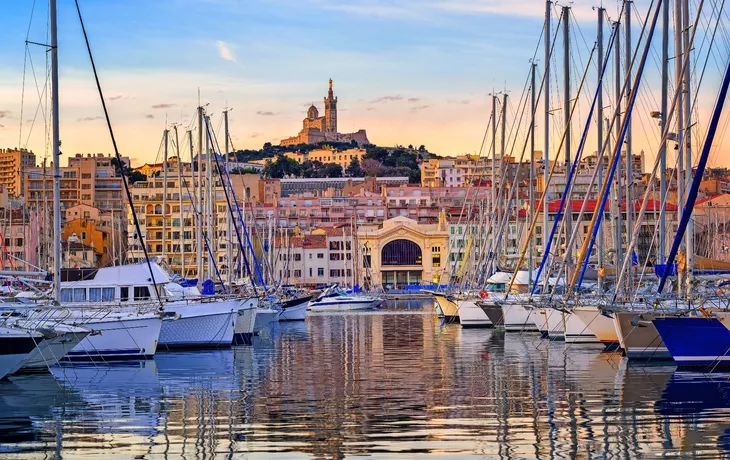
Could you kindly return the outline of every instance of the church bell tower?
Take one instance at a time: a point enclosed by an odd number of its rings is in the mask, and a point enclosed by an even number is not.
[[[329,88],[327,97],[324,99],[325,115],[325,132],[337,133],[337,98],[333,94],[333,84],[332,79],[329,79]]]

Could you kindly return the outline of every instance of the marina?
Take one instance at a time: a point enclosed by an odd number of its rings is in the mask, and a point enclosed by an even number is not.
[[[439,321],[431,302],[391,302],[378,311],[316,314],[301,322],[282,323],[254,339],[251,346],[179,352],[158,351],[152,360],[114,364],[53,365],[51,373],[15,376],[0,384],[0,451],[3,458],[28,459],[58,455],[67,458],[109,456],[125,458],[206,458],[244,455],[248,458],[341,458],[365,455],[405,458],[420,457],[539,458],[683,456],[690,452],[703,457],[725,457],[729,451],[725,433],[729,404],[726,375],[681,371],[673,365],[634,366],[618,353],[576,347],[540,339],[539,333],[506,333],[491,329],[464,328]]]

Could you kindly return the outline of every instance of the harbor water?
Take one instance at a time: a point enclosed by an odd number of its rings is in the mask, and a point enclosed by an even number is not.
[[[506,333],[484,329],[463,329],[457,324],[440,324],[429,301],[392,301],[380,311],[310,316],[306,322],[277,325],[247,346],[195,352],[159,352],[153,360],[110,365],[104,363],[56,366],[47,374],[16,376],[0,383],[0,459],[58,458],[204,459],[215,458],[420,458],[650,458],[661,456],[725,457],[730,451],[730,385],[727,375],[679,372],[673,365],[629,365],[618,353],[606,353],[596,346],[570,346],[541,339],[538,333]]]

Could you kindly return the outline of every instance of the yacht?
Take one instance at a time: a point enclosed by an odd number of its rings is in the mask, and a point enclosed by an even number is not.
[[[308,305],[313,296],[309,295],[284,301],[280,303],[281,311],[277,319],[281,322],[286,321],[304,321],[306,318]]]
[[[350,295],[340,289],[336,286],[331,286],[323,291],[321,295],[315,299],[310,300],[307,310],[313,312],[346,311],[372,309],[377,307],[384,302],[384,299],[376,297],[364,295]]]
[[[234,344],[238,345],[243,344],[250,344],[255,331],[255,326],[258,314],[258,307],[259,301],[258,297],[240,298],[239,308],[234,329]]]

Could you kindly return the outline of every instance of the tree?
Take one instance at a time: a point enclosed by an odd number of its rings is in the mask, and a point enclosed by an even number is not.
[[[259,174],[259,170],[256,169],[251,167],[246,167],[242,168],[238,167],[237,168],[233,168],[230,172],[230,174],[240,175],[247,174]]]
[[[343,171],[341,166],[337,164],[333,163],[329,163],[324,165],[324,171],[325,175],[323,177],[332,178],[343,177]]]
[[[278,178],[280,179],[290,175],[293,176],[300,176],[300,165],[296,160],[286,157],[282,154],[278,154],[273,162],[268,160],[264,168],[264,175],[273,178]]]
[[[361,177],[363,174],[362,168],[361,168],[359,159],[355,155],[352,159],[348,167],[346,168],[345,173],[351,177]]]
[[[147,176],[142,173],[138,171],[130,171],[132,172],[128,174],[130,184],[133,184],[140,181],[145,181],[147,180]]]
[[[426,149],[424,145],[420,145],[418,149],[418,151],[424,153],[422,152],[426,152]]]
[[[361,170],[365,176],[371,177],[378,176],[382,166],[377,160],[370,158],[364,158],[362,162]]]

